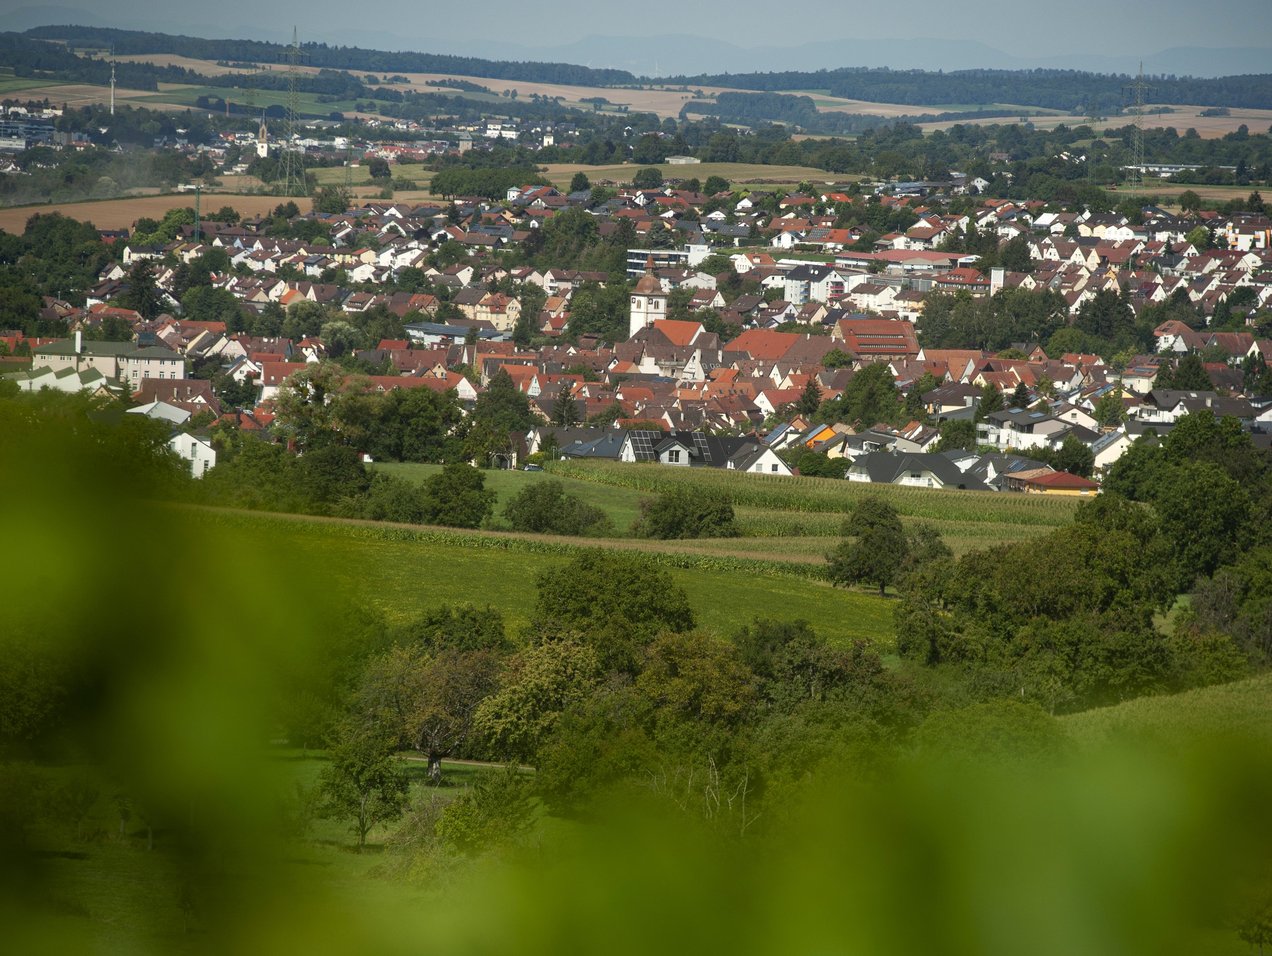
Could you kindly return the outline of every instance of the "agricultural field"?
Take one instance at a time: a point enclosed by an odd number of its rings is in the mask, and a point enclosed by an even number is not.
[[[15,234],[22,233],[29,218],[36,214],[58,213],[82,221],[90,222],[100,229],[130,228],[139,218],[148,217],[159,220],[169,209],[186,206],[193,208],[195,199],[194,194],[167,194],[96,201],[35,205],[0,208],[0,229]],[[284,200],[276,196],[219,193],[204,189],[202,201],[204,210],[213,211],[226,204],[246,216],[266,215]]]
[[[1228,116],[1206,117],[1200,115],[1206,107],[1185,105],[1156,104],[1145,107],[1144,124],[1146,128],[1174,128],[1181,133],[1190,128],[1196,129],[1201,138],[1219,138],[1245,125],[1252,131],[1263,131],[1272,126],[1272,110],[1232,108]],[[1052,115],[1030,116],[1030,122],[1039,129],[1052,129],[1060,125],[1072,126],[1087,125],[1097,131],[1121,128],[1133,122],[1133,117],[1125,115],[1107,117],[1092,121],[1086,118],[1052,111]],[[920,124],[924,130],[948,129],[959,124],[993,125],[1012,121],[1008,117],[952,120]],[[1047,111],[1032,109],[1024,112],[1042,113]],[[1160,108],[1169,108],[1172,112],[1156,112]]]
[[[517,633],[530,619],[535,598],[535,581],[540,570],[567,560],[582,548],[602,545],[644,552],[684,588],[703,627],[725,637],[760,616],[782,620],[816,619],[818,632],[837,644],[862,638],[888,651],[892,642],[892,601],[867,592],[836,589],[818,578],[806,562],[786,562],[777,556],[694,552],[695,542],[604,541],[506,533],[427,529],[414,526],[214,510],[199,513],[206,521],[243,539],[266,538],[274,551],[290,554],[291,570],[298,580],[319,581],[357,605],[370,605],[392,620],[404,621],[420,611],[445,603],[489,604],[502,612],[510,633]]]
[[[837,543],[844,518],[855,502],[868,493],[887,499],[898,510],[905,524],[928,523],[940,532],[955,554],[1035,537],[1069,522],[1077,506],[1074,501],[871,485],[808,477],[780,478],[698,470],[686,473],[681,470],[574,461],[548,463],[546,472],[488,472],[487,486],[498,493],[497,516],[507,500],[528,484],[550,476],[562,481],[568,491],[609,514],[617,535],[624,536],[639,513],[640,501],[686,481],[722,492],[733,500],[742,537],[654,543],[644,545],[694,554],[812,564],[821,564],[828,550]],[[389,464],[375,466],[419,482],[440,469],[437,465]]]
[[[696,178],[702,181],[713,175],[721,176],[735,186],[774,184],[787,185],[807,180],[817,182],[850,182],[863,178],[859,176],[833,173],[812,167],[800,166],[765,165],[741,163],[705,163],[682,165],[659,164],[655,166],[665,178],[677,179]],[[549,164],[544,175],[559,188],[567,187],[573,175],[582,171],[594,183],[610,180],[616,182],[629,182],[639,166],[632,164],[605,166],[589,166],[581,164]]]
[[[790,528],[834,533],[838,524],[862,496],[872,495],[888,501],[904,519],[941,523],[967,537],[1006,542],[1020,539],[1023,529],[1036,529],[1040,534],[1070,522],[1078,506],[1075,500],[951,490],[937,490],[845,482],[825,478],[758,476],[720,470],[694,470],[574,460],[548,464],[552,474],[630,488],[648,495],[688,483],[728,495],[736,507],[761,511],[771,515],[768,532],[781,537]]]

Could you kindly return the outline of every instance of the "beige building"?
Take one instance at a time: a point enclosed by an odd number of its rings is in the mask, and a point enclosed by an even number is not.
[[[187,378],[185,360],[180,354],[162,346],[139,347],[133,342],[110,342],[84,341],[81,333],[77,332],[74,338],[43,345],[33,350],[33,365],[37,367],[49,367],[54,373],[68,371],[81,373],[93,370],[107,379],[120,381],[136,391],[145,379],[179,380]]]

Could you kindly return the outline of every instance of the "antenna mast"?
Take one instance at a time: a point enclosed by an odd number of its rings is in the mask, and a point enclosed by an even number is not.
[[[115,101],[116,79],[116,68],[114,63],[112,61],[112,67],[110,83],[111,92],[110,99],[110,114],[113,118],[115,114]]]

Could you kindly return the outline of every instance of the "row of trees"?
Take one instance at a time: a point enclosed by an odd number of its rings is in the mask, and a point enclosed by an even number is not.
[[[1272,633],[1259,617],[1266,608],[1258,591],[1267,544],[1270,463],[1233,419],[1218,420],[1206,410],[1186,417],[1163,442],[1141,438],[1111,470],[1100,497],[1081,506],[1074,524],[1033,540],[970,553],[955,561],[944,555],[899,580],[903,599],[896,612],[898,650],[909,659],[963,673],[979,686],[1037,701],[1051,711],[1077,709],[1151,693],[1232,679],[1267,664]],[[1201,613],[1176,612],[1173,629],[1159,628],[1156,616],[1173,607],[1177,595],[1195,590]]]

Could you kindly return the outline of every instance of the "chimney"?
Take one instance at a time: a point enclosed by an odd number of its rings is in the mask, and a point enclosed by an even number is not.
[[[74,352],[78,355],[82,353],[82,330],[77,330],[74,335]]]

